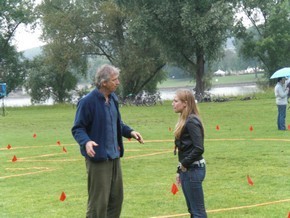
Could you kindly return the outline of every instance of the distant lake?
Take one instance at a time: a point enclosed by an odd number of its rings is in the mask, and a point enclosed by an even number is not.
[[[261,91],[257,86],[253,84],[253,85],[234,86],[226,87],[216,87],[209,90],[209,93],[213,95],[214,96],[221,96],[219,97],[226,96],[233,96],[242,95],[242,96],[246,95],[250,95]],[[170,89],[160,89],[161,98],[164,100],[171,100],[174,98],[175,92],[178,88],[174,88]]]
[[[209,91],[212,95],[217,96],[229,96],[246,95],[250,95],[259,92],[261,92],[256,85],[245,85],[243,86],[223,87],[219,87],[213,88]],[[5,107],[15,107],[28,106],[32,105],[31,102],[30,97],[26,95],[24,96],[18,96],[20,95],[15,96],[11,95],[11,96],[4,98],[4,103]],[[159,89],[162,100],[171,100],[174,98],[175,92],[178,88],[167,88],[165,89]],[[40,105],[52,105],[54,100],[50,99],[45,102]],[[3,100],[1,98],[0,102],[2,108]]]
[[[14,96],[12,97],[8,97],[4,98],[4,103],[5,107],[17,107],[30,106],[32,105],[31,100],[32,99],[28,96],[18,97],[14,97]],[[34,104],[37,105],[52,105],[54,100],[50,99],[45,102],[41,104]],[[1,104],[1,108],[2,107],[3,101],[3,99],[0,100]]]

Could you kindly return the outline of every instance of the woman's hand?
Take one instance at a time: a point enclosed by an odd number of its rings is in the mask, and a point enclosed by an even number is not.
[[[186,172],[187,171],[187,167],[186,169],[182,164],[180,167],[180,169],[182,172]]]
[[[177,173],[176,176],[176,183],[179,187],[181,184],[181,182],[179,173]]]

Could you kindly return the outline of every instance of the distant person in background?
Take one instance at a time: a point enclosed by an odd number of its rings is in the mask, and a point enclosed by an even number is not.
[[[277,79],[277,83],[274,90],[276,99],[276,103],[278,110],[278,115],[277,120],[278,130],[286,130],[285,120],[286,118],[286,110],[288,101],[287,97],[288,99],[289,87],[285,88],[285,84],[286,78],[282,77],[281,77]]]
[[[173,109],[175,113],[179,113],[180,115],[174,131],[175,139],[175,148],[178,149],[178,156],[179,164],[177,170],[177,175],[176,179],[178,184],[181,184],[189,212],[192,218],[207,218],[204,201],[204,196],[202,184],[206,174],[206,164],[202,155],[204,152],[204,129],[198,111],[193,93],[191,90],[181,89],[177,91],[172,103]]]

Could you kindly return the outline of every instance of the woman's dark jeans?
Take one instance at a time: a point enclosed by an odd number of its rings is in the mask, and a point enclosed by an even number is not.
[[[189,213],[190,213],[192,218],[206,218],[207,216],[205,209],[204,198],[202,183],[205,177],[206,172],[206,168],[204,163],[199,166],[196,165],[191,167],[185,172],[180,172],[180,177],[182,188],[186,201]]]

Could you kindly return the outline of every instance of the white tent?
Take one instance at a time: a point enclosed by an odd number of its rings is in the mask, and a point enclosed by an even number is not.
[[[219,71],[214,72],[214,76],[225,76],[226,74],[226,72],[221,70],[217,70]]]

